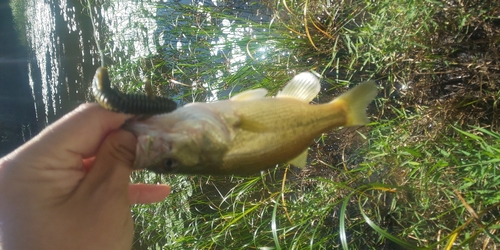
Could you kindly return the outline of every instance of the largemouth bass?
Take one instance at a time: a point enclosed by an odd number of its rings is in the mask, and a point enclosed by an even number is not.
[[[168,173],[214,175],[231,174],[243,175],[250,174],[284,163],[289,163],[299,167],[305,167],[308,148],[315,138],[334,127],[363,125],[369,121],[364,110],[377,94],[377,88],[374,82],[365,82],[326,104],[315,105],[309,104],[320,91],[320,81],[313,73],[301,73],[293,78],[276,97],[266,97],[268,90],[260,89],[245,91],[227,100],[210,103],[192,103],[167,114],[153,116],[145,120],[129,120],[123,127],[134,133],[138,139],[135,164],[136,169],[146,168],[159,173]]]
[[[172,100],[168,98],[159,96],[157,97],[151,94],[147,95],[131,93],[123,93],[111,87],[108,72],[105,67],[99,67],[96,71],[92,84],[92,92],[97,102],[106,109],[116,112],[121,112],[129,114],[146,115],[151,115],[171,112],[177,108],[177,104]]]

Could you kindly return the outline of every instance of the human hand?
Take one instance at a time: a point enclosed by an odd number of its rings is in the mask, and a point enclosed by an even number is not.
[[[119,129],[127,118],[127,115],[110,112],[94,104],[84,104],[45,129],[37,136],[10,154],[0,160],[0,245],[0,249],[6,250],[11,249],[131,249],[133,234],[133,223],[130,210],[130,204],[157,202],[164,199],[170,193],[170,186],[164,185],[128,184],[135,155],[136,138],[131,133]]]

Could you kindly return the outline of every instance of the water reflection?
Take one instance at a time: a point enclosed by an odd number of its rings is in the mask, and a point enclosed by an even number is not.
[[[242,46],[237,44],[240,38],[253,34],[252,26],[245,27],[241,20],[250,20],[254,22],[261,22],[270,16],[255,15],[251,8],[258,9],[258,5],[247,1],[220,4],[216,1],[122,1],[95,3],[85,7],[86,2],[59,0],[38,1],[28,0],[26,9],[27,23],[27,38],[33,60],[29,64],[29,80],[35,102],[35,109],[39,128],[45,127],[81,103],[92,100],[88,90],[95,70],[101,63],[94,36],[105,50],[107,65],[121,65],[142,60],[153,55],[162,54],[171,71],[166,73],[171,76],[172,80],[180,79],[177,67],[172,60],[183,61],[189,64],[193,57],[213,58],[213,64],[223,64],[226,59],[230,69],[225,72],[219,71],[213,75],[204,75],[200,78],[181,79],[182,83],[208,92],[200,96],[198,91],[189,101],[213,101],[224,95],[227,96],[232,90],[219,92],[219,87],[222,83],[216,80],[222,74],[234,74],[246,60],[247,56]],[[206,8],[218,8],[227,12],[230,7],[232,13],[240,22],[227,18],[215,20],[211,15],[212,10]],[[182,32],[182,29],[196,29],[210,26],[221,31],[210,34],[196,33],[196,37]],[[201,37],[210,45],[205,49],[193,48],[194,43],[204,42]],[[135,82],[127,78],[117,78],[114,84]],[[92,12],[93,20],[90,18],[88,6]]]
[[[88,85],[97,65],[96,49],[92,42],[92,28],[90,20],[84,13],[81,3],[70,1],[40,1],[32,0],[27,2],[26,14],[27,20],[27,38],[33,60],[29,64],[29,80],[35,102],[36,118],[40,129],[51,123],[78,105],[89,99],[87,92]]]

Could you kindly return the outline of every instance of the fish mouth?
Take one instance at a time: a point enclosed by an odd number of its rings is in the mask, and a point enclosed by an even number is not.
[[[168,159],[172,149],[171,144],[167,142],[165,142],[161,139],[154,136],[145,135],[137,136],[136,156],[134,164],[134,169],[149,169],[157,167],[162,168],[157,166],[164,166],[163,162]]]
[[[130,118],[126,119],[124,123],[120,128],[133,134],[137,137],[139,136],[137,132],[135,126],[134,128],[134,123],[146,120],[152,116],[150,115],[135,115]]]

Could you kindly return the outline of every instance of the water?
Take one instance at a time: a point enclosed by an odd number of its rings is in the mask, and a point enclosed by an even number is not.
[[[28,75],[34,101],[34,108],[36,112],[36,119],[40,129],[53,122],[80,104],[90,100],[88,89],[92,77],[98,64],[96,49],[92,42],[93,36],[91,23],[87,15],[85,15],[80,2],[62,1],[44,1],[28,0],[26,11],[26,22],[27,42],[32,60],[28,64]]]
[[[105,64],[119,65],[140,60],[159,53],[158,48],[174,48],[185,57],[192,57],[190,49],[193,39],[183,34],[171,33],[172,26],[182,26],[209,25],[214,22],[205,8],[217,8],[222,4],[215,1],[126,1],[118,1],[102,4],[94,3],[91,8],[93,21],[90,16],[85,1],[50,0],[46,1],[27,0],[26,23],[27,42],[32,60],[28,63],[28,73],[39,128],[45,127],[82,103],[94,101],[88,89],[96,68],[102,63],[95,41],[96,37],[105,53]],[[232,55],[228,60],[230,67],[229,73],[235,73],[247,57],[241,46],[234,46],[243,34],[252,32],[252,28],[243,26],[239,22],[235,28],[235,21],[228,19],[218,20],[221,31],[218,36],[211,38],[212,49],[204,52],[207,58],[223,53]],[[257,15],[250,8],[259,9],[259,5],[245,1],[230,4],[235,17],[261,22],[263,15]],[[216,85],[217,74],[204,81],[200,86],[210,91],[204,100],[213,101],[229,94],[232,90],[218,93],[218,88],[206,85],[208,81]],[[168,6],[178,6],[183,4],[191,6],[202,18],[198,24],[191,23],[189,19],[182,19],[183,14]],[[184,82],[195,87],[198,81]],[[270,16],[263,16],[268,20]]]
[[[144,76],[141,70],[134,71],[134,65],[149,60],[165,61],[168,70],[163,77],[183,82],[183,86],[178,93],[168,95],[176,98],[192,92],[194,94],[182,102],[201,101],[214,101],[227,96],[236,89],[232,88],[221,89],[220,86],[226,84],[216,79],[223,74],[236,74],[247,58],[245,46],[237,44],[241,38],[252,34],[253,28],[245,25],[244,18],[256,22],[263,21],[263,15],[255,15],[251,8],[261,8],[257,4],[246,1],[234,3],[220,3],[215,0],[209,1],[116,1],[110,3],[93,3],[89,9],[85,1],[49,0],[44,1],[28,0],[26,9],[27,39],[31,59],[28,64],[28,75],[36,113],[37,128],[42,129],[82,103],[94,101],[90,91],[90,84],[96,69],[102,63],[111,67],[109,72],[124,71],[113,79],[115,84],[119,87],[131,88],[134,81],[140,81]],[[165,236],[159,244],[169,244],[169,239],[182,230],[174,227],[184,227],[183,218],[189,218],[191,213],[188,200],[192,193],[191,180],[184,176],[173,176],[166,180],[160,180],[172,185],[172,197],[165,202],[165,207],[183,207],[175,210],[165,209],[165,228],[158,228]],[[185,77],[188,70],[203,71],[203,66],[180,69],[179,64],[189,64],[197,57],[207,60],[213,60],[212,64],[223,64],[223,60],[227,60],[226,73],[222,69],[196,78]],[[181,31],[185,28],[196,33],[197,27],[213,26],[213,33],[209,34],[200,33],[195,36]],[[139,225],[150,212],[145,208],[138,207],[133,210]],[[156,178],[165,178],[142,172],[135,179],[154,184]],[[215,20],[208,8],[219,8],[225,11],[228,16]],[[205,50],[194,45],[201,40],[209,44],[210,49]],[[264,47],[256,55],[262,58],[267,51]],[[100,58],[99,47],[104,51],[104,58]],[[239,18],[239,21],[232,20],[229,14]],[[32,135],[28,133],[26,140]]]

